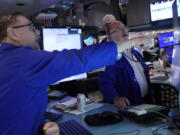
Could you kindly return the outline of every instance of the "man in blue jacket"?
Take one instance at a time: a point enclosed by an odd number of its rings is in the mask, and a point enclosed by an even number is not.
[[[152,89],[150,85],[149,72],[149,70],[147,66],[146,66],[140,53],[138,53],[134,48],[126,50],[121,54],[123,55],[118,56],[121,58],[113,65],[107,66],[104,71],[99,72],[99,87],[106,101],[114,103],[115,105],[121,108],[126,108],[131,105],[135,105],[144,103],[144,102],[148,103],[152,103],[153,102],[152,93]],[[111,41],[118,41],[118,42],[122,40],[127,39],[128,35],[128,33],[127,29],[123,23],[115,20],[109,19],[105,26],[108,38]],[[109,14],[107,17],[109,18]]]
[[[109,42],[101,44],[98,44],[78,50],[68,50],[48,52],[39,50],[39,44],[38,44],[40,35],[39,31],[35,27],[30,20],[20,14],[11,14],[0,17],[0,94],[0,122],[2,123],[0,127],[0,135],[36,135],[40,126],[44,121],[44,116],[46,108],[47,102],[47,96],[46,87],[51,84],[59,80],[75,75],[108,65],[114,64],[116,60],[119,53],[122,52],[123,48],[113,42]],[[45,135],[59,135],[59,128],[57,124],[50,122],[46,122],[43,128]],[[129,40],[117,43],[125,46],[132,42]],[[140,40],[146,41],[146,38],[134,39],[138,41]]]

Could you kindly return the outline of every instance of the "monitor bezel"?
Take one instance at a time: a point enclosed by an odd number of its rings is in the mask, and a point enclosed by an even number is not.
[[[44,40],[43,35],[43,29],[81,29],[82,33],[80,34],[81,42],[81,49],[83,46],[83,40],[82,42],[83,36],[83,28],[81,27],[42,27],[41,30],[41,43],[42,41],[41,45],[41,49],[45,51],[47,50],[44,50],[44,42],[43,38]],[[72,81],[79,80],[87,79],[88,75],[87,77],[87,72],[81,74],[86,74],[86,77],[85,78],[75,79],[71,80],[63,81],[60,80],[56,82],[53,84],[51,85],[55,85],[62,82],[68,82]],[[67,79],[65,78],[61,80]],[[68,78],[72,77],[70,76],[71,77],[66,77]],[[77,75],[72,75],[75,76]]]
[[[169,33],[173,33],[173,38],[174,36],[174,32],[166,32],[168,33],[163,33],[159,34],[158,38],[159,48],[164,48],[175,45],[174,43],[171,45],[166,46],[162,47],[160,46],[159,37],[160,35],[164,35]]]
[[[151,6],[152,3],[160,1],[164,1],[162,0],[157,0],[153,2],[152,2],[149,0],[149,15],[150,17],[149,18],[151,23],[154,24],[162,22],[167,22],[172,23],[173,19],[173,15],[171,18],[167,18],[159,20],[156,20],[152,21],[152,17]],[[177,17],[180,18],[180,15]]]
[[[61,28],[59,29],[64,28],[62,29],[66,28],[65,29],[69,28],[74,29],[81,29],[82,33],[81,34],[81,38],[80,36],[81,40],[81,47],[83,47],[83,40],[82,42],[83,38],[83,28],[81,27],[42,27],[41,30],[41,43],[42,41],[41,49],[44,50],[44,46],[43,42],[44,44],[43,35],[43,29],[47,29],[45,28],[52,29],[57,29]]]

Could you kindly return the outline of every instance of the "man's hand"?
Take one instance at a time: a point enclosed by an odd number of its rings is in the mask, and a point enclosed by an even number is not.
[[[44,124],[43,129],[45,135],[60,135],[60,130],[58,126],[55,122],[48,122]]]
[[[126,108],[131,105],[130,104],[130,103],[128,99],[124,97],[121,97],[117,96],[113,98],[113,102],[117,107],[122,108]]]

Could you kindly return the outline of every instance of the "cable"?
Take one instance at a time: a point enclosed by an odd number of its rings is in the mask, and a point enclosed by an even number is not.
[[[172,120],[167,116],[160,112],[156,111],[152,112],[151,113],[157,114],[163,117],[168,121],[166,122],[172,122]]]
[[[137,130],[139,129],[135,130],[123,132],[120,132],[108,134],[111,135],[117,135],[124,134],[137,133],[134,135],[140,135],[141,131],[142,130]]]
[[[162,135],[162,133],[158,133],[160,129],[162,129],[163,127],[163,129],[167,126],[169,126],[169,124],[165,124],[161,125],[156,129],[152,131],[152,134],[155,135]]]
[[[166,125],[168,127],[166,129],[171,129],[176,130],[174,129],[179,129],[177,124],[175,123],[174,119],[172,119],[168,117],[162,113],[158,112],[152,112],[154,113],[164,117],[167,121],[168,122],[170,122],[164,125],[161,125],[160,127],[153,131],[152,132],[153,135],[161,135],[163,134],[157,132],[162,128],[163,128],[164,130]]]
[[[172,119],[168,117],[162,113],[158,112],[153,112],[153,113],[163,116],[167,121],[168,122],[173,125],[168,128],[170,128],[179,129],[174,120],[175,119]]]

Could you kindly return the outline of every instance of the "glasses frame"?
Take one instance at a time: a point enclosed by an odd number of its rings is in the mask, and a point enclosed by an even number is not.
[[[30,27],[31,26],[33,32],[36,32],[37,29],[35,25],[31,23],[29,24],[22,25],[11,27],[14,29],[16,29],[24,27]]]

